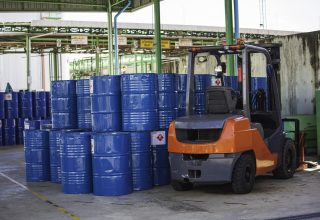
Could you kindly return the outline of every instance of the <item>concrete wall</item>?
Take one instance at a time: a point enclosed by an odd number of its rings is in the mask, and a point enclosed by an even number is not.
[[[282,115],[303,114],[315,114],[315,90],[319,88],[320,78],[320,31],[317,32],[313,32],[277,38],[273,42],[282,43],[282,46],[280,50],[281,61],[280,68],[281,93],[282,111]]]

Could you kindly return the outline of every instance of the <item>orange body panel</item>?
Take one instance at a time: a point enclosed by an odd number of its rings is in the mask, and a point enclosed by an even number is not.
[[[256,175],[261,175],[267,172],[274,170],[277,164],[277,154],[271,153],[257,129],[251,129],[249,119],[244,117],[240,117],[236,118],[231,118],[226,120],[223,130],[220,137],[216,142],[201,144],[197,144],[183,143],[178,141],[176,137],[175,128],[175,121],[170,124],[168,135],[168,150],[170,153],[191,154],[223,154],[236,153],[248,151],[252,150],[254,152],[256,159]]]

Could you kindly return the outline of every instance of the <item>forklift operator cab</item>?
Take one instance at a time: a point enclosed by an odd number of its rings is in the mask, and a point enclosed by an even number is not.
[[[256,45],[239,45],[204,47],[189,49],[189,69],[187,81],[187,116],[175,119],[169,126],[168,149],[170,155],[171,175],[173,188],[177,190],[187,190],[192,188],[194,183],[205,184],[212,184],[231,183],[232,189],[235,193],[247,193],[252,190],[256,176],[271,172],[278,178],[291,178],[296,170],[296,152],[294,142],[284,136],[280,112],[280,101],[275,73],[273,69],[271,57],[267,49]],[[236,91],[229,87],[221,86],[210,86],[206,92],[206,115],[193,115],[194,97],[194,62],[196,54],[206,52],[220,60],[220,56],[234,54],[238,55],[242,65],[238,80],[240,91]],[[260,53],[265,55],[267,62],[267,88],[268,106],[264,108],[251,105],[251,78],[249,57],[251,53]]]

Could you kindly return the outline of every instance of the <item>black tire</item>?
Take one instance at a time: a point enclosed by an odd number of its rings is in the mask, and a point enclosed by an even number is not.
[[[294,174],[297,167],[296,165],[297,159],[296,150],[294,142],[290,139],[287,139],[287,140],[284,147],[283,148],[282,154],[279,162],[279,165],[273,172],[274,177],[280,179],[288,179],[292,177],[293,177]]]
[[[188,182],[173,181],[171,182],[171,186],[172,186],[174,190],[179,191],[184,191],[191,190],[193,188],[193,184],[189,182]]]
[[[255,180],[256,168],[255,159],[254,155],[249,153],[244,153],[246,154],[242,154],[236,163],[234,168],[233,170],[231,187],[232,185],[232,191],[237,194],[245,194],[251,192],[253,188]]]

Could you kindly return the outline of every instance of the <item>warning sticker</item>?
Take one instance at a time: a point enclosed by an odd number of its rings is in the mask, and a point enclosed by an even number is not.
[[[91,153],[94,154],[95,144],[94,139],[91,139]]]
[[[166,132],[164,131],[153,131],[155,132],[151,132],[151,145],[165,145],[166,143]]]
[[[29,123],[25,122],[24,127],[24,129],[28,130],[29,128],[30,130],[30,126]]]
[[[5,94],[5,97],[4,97],[6,101],[11,101],[12,99],[12,94],[10,93]]]
[[[93,94],[93,80],[91,78],[89,83],[90,89],[90,94]]]

